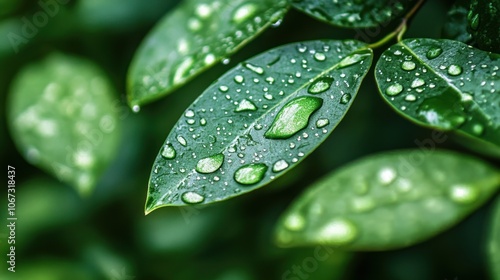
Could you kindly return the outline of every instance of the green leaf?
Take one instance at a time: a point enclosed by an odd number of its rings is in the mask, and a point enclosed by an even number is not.
[[[292,0],[291,2],[293,7],[315,18],[333,25],[350,28],[371,27],[375,27],[386,26],[388,22],[394,19],[403,17],[406,11],[414,5],[417,1],[411,0],[403,0],[399,1],[391,0],[368,0],[364,1],[356,0],[338,0],[334,1],[320,0]]]
[[[477,0],[471,0],[470,9],[467,15],[468,24],[468,28],[479,48],[489,51],[500,52],[500,0],[481,1]]]
[[[289,170],[315,149],[329,135],[346,113],[358,91],[361,82],[371,65],[372,53],[363,43],[356,41],[340,41],[326,40],[290,44],[273,49],[242,63],[229,71],[207,89],[185,112],[168,136],[155,161],[151,175],[146,206],[146,214],[162,206],[196,203],[209,203],[226,199],[249,192],[266,184]]]
[[[469,4],[469,0],[460,0],[455,3],[450,9],[447,14],[446,20],[442,30],[443,38],[455,40],[460,41],[464,43],[470,43],[472,40],[472,36],[467,30],[468,23],[467,18]]]
[[[436,129],[456,132],[478,142],[487,149],[500,153],[500,111],[498,110],[500,102],[500,55],[486,52],[473,48],[457,41],[426,39],[407,39],[391,47],[383,53],[376,66],[375,73],[377,83],[382,96],[396,111],[417,124]]]
[[[28,161],[54,175],[64,182],[71,184],[82,194],[89,194],[95,185],[100,174],[111,160],[119,143],[119,136],[117,110],[113,101],[114,90],[105,74],[95,64],[82,59],[60,54],[53,54],[43,60],[27,67],[21,71],[15,79],[8,99],[8,122],[15,144]]]
[[[493,279],[500,280],[500,220],[500,198],[497,198],[495,203],[494,212],[492,216],[490,233],[489,234],[488,250],[490,267]]]
[[[475,158],[447,151],[407,150],[369,156],[346,166],[336,171],[309,187],[305,193],[297,199],[281,218],[276,231],[277,242],[284,246],[294,246],[320,244],[326,244],[349,250],[384,250],[405,247],[425,240],[447,229],[461,220],[485,202],[496,190],[500,184],[500,173],[489,165]]]
[[[231,55],[266,28],[283,17],[288,8],[287,0],[222,0],[218,1],[198,0],[187,0],[173,12],[166,15],[148,35],[136,53],[129,70],[128,79],[128,97],[130,105],[137,110],[138,106],[167,94],[207,68]]]

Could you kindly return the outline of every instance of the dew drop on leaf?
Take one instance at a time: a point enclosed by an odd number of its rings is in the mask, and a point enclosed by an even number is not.
[[[346,219],[338,218],[328,223],[322,228],[318,231],[319,239],[328,240],[329,243],[336,245],[340,245],[349,243],[353,241],[358,235],[358,231],[356,226],[350,221]]]
[[[298,231],[304,228],[306,222],[303,216],[298,214],[292,214],[286,218],[284,222],[284,226],[289,230],[294,231]]]
[[[325,54],[323,53],[318,52],[314,54],[314,59],[318,61],[324,61],[326,58]]]
[[[464,185],[456,185],[451,188],[450,193],[450,198],[454,201],[461,204],[469,204],[474,202],[478,199],[479,195],[479,191],[477,189],[470,186]]]
[[[329,124],[329,120],[325,118],[321,118],[316,121],[316,127],[318,128],[322,128],[328,125]]]
[[[454,65],[450,65],[448,69],[448,74],[454,76],[460,75],[462,72],[462,67],[452,64]]]
[[[163,149],[161,153],[162,156],[167,159],[171,159],[175,158],[176,154],[176,152],[172,145],[170,144],[166,144]]]
[[[250,63],[244,63],[243,65],[248,69],[260,75],[262,75],[264,72],[263,68],[252,64]]]
[[[348,101],[350,101],[352,97],[351,94],[347,93],[346,93],[342,95],[340,101],[341,104],[346,104],[350,102]]]
[[[197,193],[192,191],[189,191],[182,194],[181,198],[184,203],[191,204],[196,204],[200,203],[204,201],[205,197]]]
[[[244,99],[239,102],[237,107],[234,112],[251,111],[256,111],[257,109],[256,105],[251,101],[247,99]]]
[[[390,85],[386,90],[386,94],[390,96],[395,96],[399,94],[403,91],[403,86],[401,84],[397,83]]]
[[[425,81],[423,79],[419,78],[415,78],[412,82],[411,87],[414,88],[415,88],[425,85]]]
[[[442,48],[438,47],[434,47],[434,48],[429,49],[426,54],[426,56],[428,59],[432,59],[436,58],[443,52]]]
[[[331,86],[334,80],[332,77],[323,77],[316,79],[308,88],[308,92],[312,94],[318,94],[327,91]]]
[[[339,62],[338,67],[339,68],[344,68],[355,64],[358,63],[368,56],[371,56],[371,52],[369,51],[363,51],[358,53],[357,53],[347,56]]]
[[[176,138],[179,143],[183,146],[186,146],[187,144],[187,143],[186,139],[182,136],[178,135],[180,136],[176,136],[178,137]]]
[[[207,174],[212,173],[216,171],[220,168],[224,161],[224,155],[222,154],[216,154],[199,160],[196,166],[196,170],[197,172]]]
[[[416,68],[416,64],[412,61],[404,61],[401,66],[402,69],[408,71],[414,70]]]
[[[246,185],[252,185],[257,183],[261,181],[263,178],[268,168],[266,164],[260,163],[256,163],[258,164],[251,164],[245,165],[241,167],[235,172],[234,177],[235,181],[241,184]]]
[[[276,173],[282,171],[287,168],[288,168],[289,164],[284,160],[278,160],[278,161],[274,163],[272,170],[272,171]]]
[[[290,137],[307,126],[311,115],[322,106],[323,100],[320,98],[307,96],[303,96],[292,100],[283,106],[283,107],[278,113],[270,128],[266,132],[264,136],[270,139],[285,139]]]

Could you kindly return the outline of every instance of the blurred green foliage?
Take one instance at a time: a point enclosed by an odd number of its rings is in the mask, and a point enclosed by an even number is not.
[[[486,213],[492,208],[491,202],[453,229],[419,245],[395,251],[349,255],[321,247],[311,248],[279,249],[272,243],[273,229],[280,214],[305,187],[328,172],[363,155],[400,148],[415,148],[414,140],[431,138],[431,131],[411,125],[387,107],[379,97],[372,76],[366,79],[350,111],[331,136],[292,173],[285,176],[269,187],[235,199],[205,208],[189,207],[160,209],[144,217],[143,210],[151,164],[168,132],[188,105],[214,80],[241,60],[273,47],[294,41],[323,38],[355,38],[358,32],[327,26],[295,11],[289,13],[279,28],[269,30],[232,57],[229,65],[218,65],[181,88],[174,94],[143,108],[140,114],[132,114],[125,104],[125,75],[134,51],[155,22],[179,1],[140,0],[75,0],[59,6],[59,11],[34,30],[30,39],[13,46],[8,36],[11,32],[21,34],[25,25],[23,18],[30,20],[43,9],[37,1],[0,0],[0,51],[1,157],[6,164],[16,167],[17,228],[16,254],[17,258],[16,273],[7,272],[7,262],[0,262],[0,279],[30,280],[97,279],[249,280],[258,279],[288,279],[283,277],[320,280],[343,279],[488,279],[484,249],[488,221]],[[13,78],[21,69],[55,51],[81,56],[95,62],[109,75],[118,93],[114,98],[121,103],[122,139],[117,156],[101,178],[93,194],[85,198],[79,197],[74,190],[27,163],[16,149],[6,127],[6,98]],[[428,1],[412,21],[406,37],[439,37],[451,1]],[[0,192],[1,205],[0,218],[5,223],[7,190]],[[0,247],[3,261],[7,252],[5,226],[2,226]],[[462,151],[451,139],[438,146]],[[374,42],[386,33],[381,32],[372,38]]]

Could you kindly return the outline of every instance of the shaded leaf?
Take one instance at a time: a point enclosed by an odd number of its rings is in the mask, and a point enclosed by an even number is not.
[[[436,129],[448,131],[454,131],[471,139],[488,149],[500,152],[500,113],[498,109],[500,104],[500,55],[486,52],[473,48],[457,41],[426,39],[409,39],[392,46],[383,53],[376,66],[375,73],[377,84],[384,99],[398,112],[415,123]]]
[[[470,43],[472,40],[472,36],[467,30],[468,23],[467,16],[469,8],[469,0],[462,0],[456,2],[450,9],[447,14],[446,20],[442,32],[444,38],[449,39],[460,41],[466,43]]]
[[[477,159],[460,154],[444,151],[406,150],[370,156],[348,165],[332,173],[311,186],[303,195],[298,198],[280,219],[277,229],[277,242],[284,246],[294,246],[320,244],[327,244],[349,250],[385,250],[409,246],[427,239],[447,229],[461,220],[485,202],[500,185],[500,173],[492,167]]]
[[[186,82],[205,69],[229,56],[273,23],[281,19],[289,7],[286,0],[253,0],[249,1],[243,0],[234,1],[226,0],[215,1],[199,0],[186,0],[171,13],[166,15],[147,36],[136,53],[129,70],[128,77],[128,98],[131,106],[137,106],[165,95]]]
[[[470,9],[467,15],[468,25],[468,29],[479,48],[487,51],[500,52],[500,0],[485,1],[471,0]]]
[[[338,0],[334,1],[318,0],[292,0],[291,2],[293,7],[317,19],[337,26],[353,28],[364,27],[376,27],[385,26],[390,21],[397,18],[402,18],[407,10],[413,6],[418,1],[412,0],[403,0],[399,1],[389,0],[369,0],[365,1],[351,0]]]
[[[487,249],[489,256],[489,262],[493,279],[500,280],[500,220],[500,198],[497,198],[494,209],[494,212],[492,216],[490,233],[489,234],[488,248]]]
[[[112,100],[114,90],[104,73],[92,63],[82,59],[60,54],[53,54],[42,61],[29,66],[22,70],[15,79],[9,96],[8,105],[9,126],[15,143],[19,150],[29,162],[56,176],[61,180],[76,187],[79,192],[87,195],[95,185],[98,178],[112,158],[119,143],[119,136],[117,111]]]
[[[187,203],[208,203],[222,200],[242,194],[263,186],[293,167],[316,148],[331,132],[343,117],[357,93],[361,82],[371,65],[372,53],[363,43],[356,41],[330,41],[314,41],[290,44],[273,49],[242,63],[229,71],[207,89],[185,112],[168,136],[155,161],[151,175],[146,206],[146,214],[165,205],[183,205]]]

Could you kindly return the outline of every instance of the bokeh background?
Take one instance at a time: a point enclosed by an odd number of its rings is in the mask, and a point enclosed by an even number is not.
[[[170,95],[142,108],[138,114],[132,113],[125,105],[125,79],[128,66],[136,49],[151,27],[166,13],[179,3],[175,0],[71,0],[16,53],[7,38],[8,33],[18,30],[23,17],[29,17],[41,9],[37,1],[19,0],[0,0],[0,66],[1,154],[3,165],[15,166],[17,187],[16,273],[8,273],[6,261],[0,262],[0,279],[53,280],[106,279],[111,280],[140,279],[207,280],[302,279],[326,280],[335,279],[398,279],[411,280],[434,279],[489,279],[485,251],[485,242],[491,208],[490,202],[454,228],[428,241],[409,248],[386,252],[367,252],[351,253],[321,249],[328,253],[328,259],[311,261],[317,248],[280,249],[273,244],[273,228],[280,214],[308,185],[341,165],[372,153],[403,148],[417,148],[413,140],[430,138],[431,131],[416,126],[398,116],[380,99],[372,73],[367,77],[351,109],[330,138],[293,171],[266,187],[235,199],[205,207],[162,208],[145,217],[144,210],[148,179],[152,164],[163,141],[184,110],[212,81],[239,62],[272,47],[295,41],[326,38],[345,39],[355,38],[356,31],[339,29],[316,21],[294,10],[288,13],[279,27],[267,30],[232,57],[228,65],[216,65]],[[8,128],[6,117],[6,102],[12,80],[21,69],[55,51],[83,57],[96,63],[107,73],[118,93],[114,98],[123,104],[121,142],[116,158],[105,171],[94,191],[89,197],[81,198],[74,189],[28,163],[16,148]],[[413,20],[405,37],[422,37],[439,38],[451,1],[428,1]],[[7,190],[0,191],[0,217],[6,222]],[[1,259],[5,260],[7,229],[0,226]],[[285,273],[305,264],[312,270],[303,276]],[[470,153],[450,139],[439,147]],[[393,29],[389,26],[371,40],[375,41]]]

